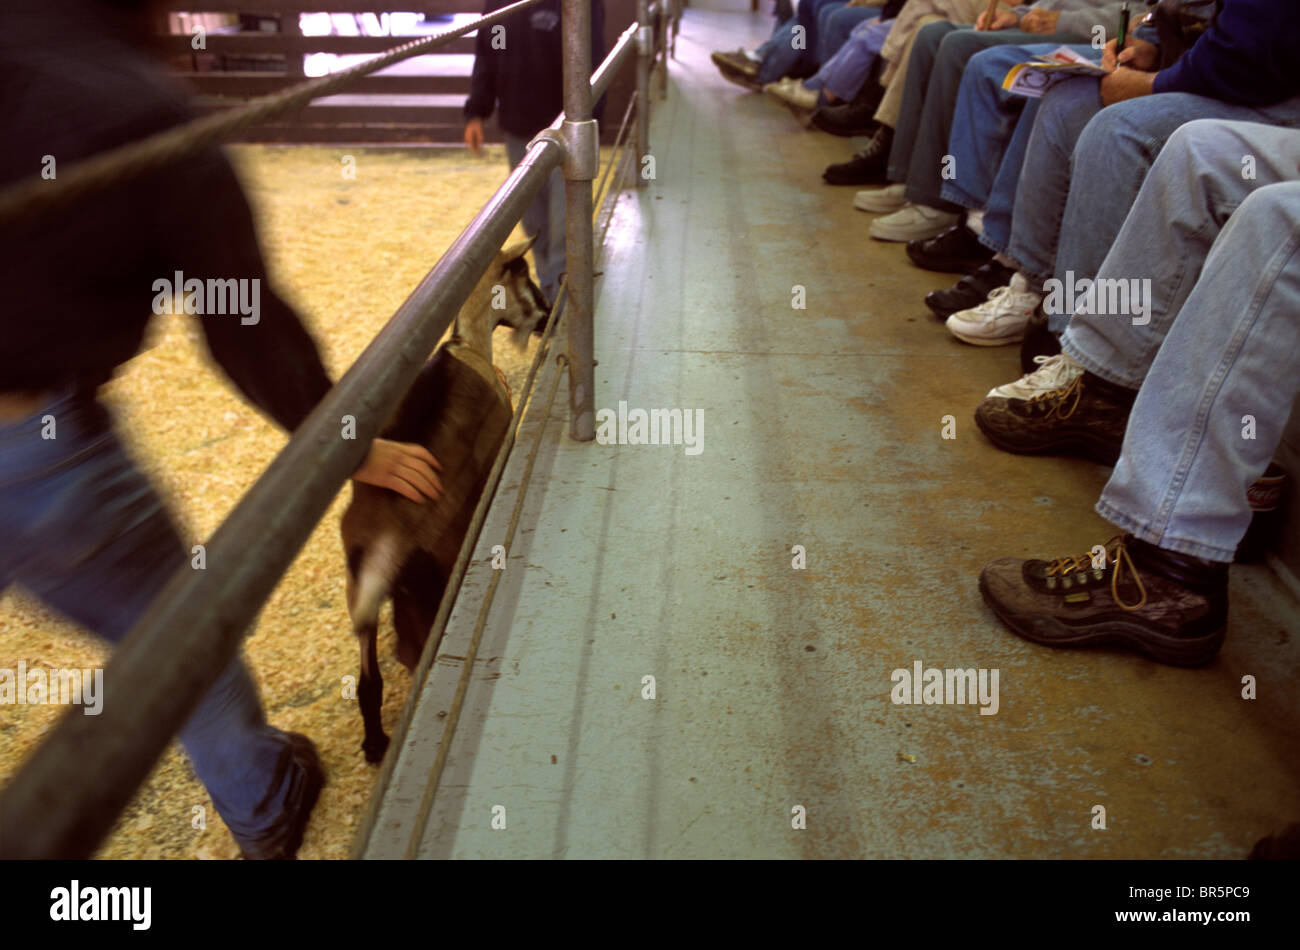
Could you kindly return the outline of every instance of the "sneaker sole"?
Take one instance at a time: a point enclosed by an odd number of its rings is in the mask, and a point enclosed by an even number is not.
[[[948,326],[949,332],[960,341],[974,346],[1001,346],[1019,343],[1023,340],[1023,334],[999,338],[978,337],[961,332]]]
[[[1088,435],[1073,435],[1035,446],[1017,445],[1008,441],[998,432],[986,426],[978,410],[975,415],[976,427],[997,447],[1012,454],[1025,455],[1066,455],[1085,458],[1099,464],[1114,467],[1121,452],[1121,447]]]
[[[1207,636],[1195,638],[1180,638],[1167,636],[1139,625],[1120,621],[1108,621],[1104,626],[1076,627],[1065,624],[1050,615],[1017,613],[1006,608],[990,595],[982,576],[979,585],[984,601],[1007,627],[1022,638],[1041,645],[1059,648],[1078,648],[1114,646],[1138,653],[1163,664],[1186,667],[1205,666],[1217,656],[1225,639],[1225,627]]]

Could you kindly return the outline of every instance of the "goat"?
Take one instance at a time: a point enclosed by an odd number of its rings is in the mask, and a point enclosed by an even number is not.
[[[341,531],[347,562],[347,605],[360,650],[360,676],[357,693],[365,734],[362,746],[367,762],[380,763],[390,742],[381,723],[383,683],[377,660],[377,619],[383,602],[392,597],[398,661],[413,671],[423,650],[473,512],[512,417],[510,394],[492,363],[492,335],[496,325],[510,326],[514,344],[524,346],[530,333],[544,328],[549,315],[544,296],[530,277],[524,253],[533,242],[525,240],[499,252],[458,314],[452,337],[439,346],[380,435],[385,439],[422,444],[440,461],[443,492],[437,500],[418,505],[389,490],[353,482],[351,501],[342,518]]]

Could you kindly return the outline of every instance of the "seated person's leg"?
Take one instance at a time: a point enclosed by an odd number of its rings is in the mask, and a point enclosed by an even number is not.
[[[818,56],[819,65],[825,65],[846,43],[856,27],[869,20],[878,18],[880,12],[878,8],[857,6],[850,6],[846,4],[825,15],[823,22],[819,25],[820,39],[820,48]]]
[[[1050,562],[1004,558],[985,566],[979,585],[986,601],[1015,633],[1034,642],[1059,647],[1110,645],[1133,650],[1170,665],[1199,665],[1213,660],[1223,642],[1227,616],[1227,567],[1251,520],[1246,488],[1265,471],[1278,445],[1300,383],[1300,181],[1267,185],[1249,195],[1215,240],[1202,272],[1157,353],[1132,410],[1121,457],[1096,509],[1127,535],[1109,546],[1103,559],[1093,552]],[[1242,438],[1242,416],[1256,418],[1255,438]]]

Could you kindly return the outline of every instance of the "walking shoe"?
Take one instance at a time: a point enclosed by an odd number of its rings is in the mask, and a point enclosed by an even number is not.
[[[281,758],[272,786],[278,788],[283,779],[285,769],[294,768],[298,773],[288,797],[287,808],[274,830],[256,842],[240,842],[242,855],[247,860],[294,860],[301,844],[308,821],[325,783],[325,775],[313,743],[306,736],[296,733],[288,733],[289,753]]]
[[[859,191],[855,194],[853,205],[856,209],[875,214],[888,214],[897,211],[908,203],[904,196],[905,184],[893,184],[883,188]]]
[[[757,80],[759,64],[745,55],[743,49],[732,52],[716,51],[711,54],[711,59],[724,78],[745,88],[756,91],[761,88]]]
[[[952,227],[961,218],[957,214],[946,212],[923,205],[909,202],[904,207],[893,213],[872,222],[869,229],[869,235],[878,240],[894,242],[906,242],[934,237]]]
[[[1043,454],[1056,453],[1080,456],[1107,465],[1114,465],[1119,456],[1128,419],[1137,392],[1115,385],[1085,370],[1064,387],[1023,399],[988,397],[976,408],[975,420],[981,431],[999,448],[1017,454]]]
[[[1022,373],[1031,373],[1039,356],[1052,356],[1061,352],[1060,335],[1051,331],[1048,324],[1048,318],[1040,302],[1026,327],[1020,351],[1020,358]]]
[[[1300,822],[1288,826],[1280,831],[1266,836],[1257,841],[1248,856],[1248,860],[1300,860]]]
[[[762,87],[764,92],[775,97],[787,105],[802,111],[810,111],[816,108],[819,98],[818,92],[806,88],[801,81],[786,77]]]
[[[1030,290],[1024,277],[1017,273],[1012,277],[1009,286],[993,289],[984,303],[970,309],[957,312],[948,317],[946,325],[951,333],[960,340],[973,345],[994,346],[1020,342],[1030,318],[1042,299],[1042,295]]]
[[[976,235],[960,218],[957,223],[935,237],[907,242],[907,253],[912,262],[923,269],[934,271],[966,274],[976,270],[991,260],[995,254],[992,250],[983,246]]]
[[[1159,662],[1179,666],[1201,666],[1211,661],[1221,649],[1226,629],[1228,565],[1179,554],[1126,535],[1119,536],[1085,554],[1046,561],[1000,558],[984,566],[979,584],[982,597],[1007,627],[1020,637],[1047,646],[1068,648],[1109,645],[1143,654]]]
[[[974,307],[987,299],[992,290],[1008,285],[1016,271],[1003,265],[994,259],[960,280],[952,288],[928,293],[924,302],[939,319],[945,319],[954,313]]]
[[[861,136],[871,136],[877,129],[879,124],[873,119],[874,109],[863,109],[853,104],[841,103],[833,105],[826,105],[819,108],[812,114],[811,121],[812,125],[825,132],[842,137]]]
[[[865,147],[848,162],[828,166],[823,173],[823,177],[826,182],[833,185],[885,185],[889,183],[886,177],[889,153],[892,145],[893,129],[881,124]]]
[[[1278,463],[1270,463],[1266,471],[1247,491],[1247,496],[1252,512],[1252,519],[1248,529],[1237,548],[1234,561],[1238,563],[1261,562],[1277,540],[1285,521],[1285,506],[1288,483],[1288,474]]]
[[[1035,356],[1036,369],[1013,382],[991,389],[987,395],[988,399],[995,397],[1026,400],[1040,394],[1065,388],[1084,372],[1084,368],[1067,354],[1062,353],[1054,356]]]

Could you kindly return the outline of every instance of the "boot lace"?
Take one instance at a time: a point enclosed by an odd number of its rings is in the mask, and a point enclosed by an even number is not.
[[[1148,601],[1147,593],[1131,557],[1128,553],[1122,535],[1111,538],[1104,546],[1106,550],[1106,566],[1111,569],[1111,594],[1116,604],[1126,611],[1135,611],[1141,609]],[[1046,572],[1048,577],[1066,577],[1072,574],[1094,570],[1091,552],[1083,555],[1059,557],[1052,561]],[[1119,594],[1120,578],[1125,569],[1126,564],[1128,573],[1132,576],[1140,595],[1138,602],[1133,604],[1124,603]]]

